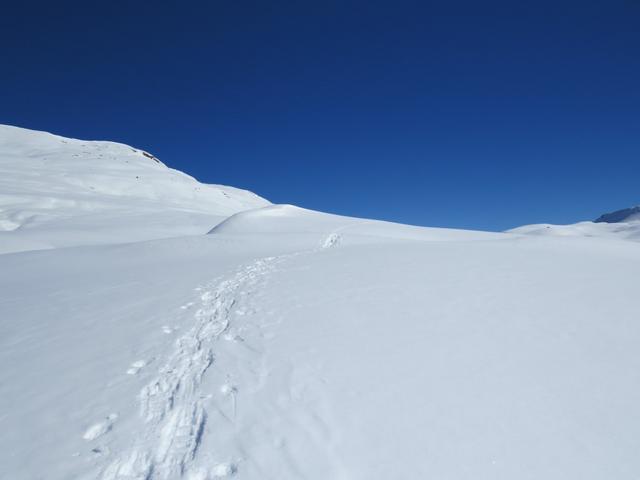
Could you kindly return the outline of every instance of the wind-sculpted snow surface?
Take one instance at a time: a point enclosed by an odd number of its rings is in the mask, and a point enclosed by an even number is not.
[[[348,232],[351,239],[356,242],[380,241],[380,239],[416,241],[467,241],[471,239],[486,240],[502,239],[506,235],[487,232],[469,231],[441,228],[427,228],[374,220],[369,220],[322,213],[286,204],[284,205],[272,205],[240,212],[231,216],[211,229],[210,234],[241,235],[280,235],[284,233],[291,235],[314,235],[323,239],[334,234],[338,236],[342,232]]]

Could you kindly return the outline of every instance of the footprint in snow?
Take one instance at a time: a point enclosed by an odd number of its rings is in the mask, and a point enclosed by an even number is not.
[[[232,463],[222,463],[215,466],[211,471],[213,478],[222,478],[229,477],[233,475],[237,472],[237,466]]]
[[[91,449],[91,453],[99,457],[103,456],[107,456],[110,454],[110,450],[108,447],[104,446],[102,447],[96,447]]]
[[[234,385],[230,383],[226,383],[222,385],[220,389],[221,393],[225,396],[235,395],[237,392],[237,387]]]
[[[83,436],[84,440],[90,441],[94,440],[100,437],[111,430],[115,421],[117,420],[119,414],[113,413],[106,417],[103,421],[98,422],[89,427],[85,432]]]
[[[232,417],[235,420],[237,407],[236,402],[236,394],[239,392],[236,386],[229,382],[227,382],[221,386],[220,391],[223,396],[230,398],[231,401]]]
[[[203,469],[192,471],[188,477],[188,480],[211,480],[215,479],[228,477],[232,476],[237,472],[237,468],[235,464],[229,463],[223,463],[217,465],[209,471],[207,469]]]
[[[130,367],[126,372],[127,374],[132,375],[137,375],[141,369],[145,367],[148,363],[144,360],[139,360],[134,362],[133,362]]]
[[[223,335],[223,337],[226,341],[235,342],[244,342],[244,338],[239,335],[236,334],[231,332],[228,332]]]

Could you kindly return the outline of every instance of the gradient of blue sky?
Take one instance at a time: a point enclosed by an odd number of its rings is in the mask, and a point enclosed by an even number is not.
[[[640,1],[583,2],[407,2],[403,1],[243,2],[66,2],[4,3],[0,20],[0,122],[86,139],[112,139],[150,150],[166,163],[204,181],[248,188],[277,203],[293,203],[318,210],[425,225],[497,229],[538,222],[569,223],[640,202]]]

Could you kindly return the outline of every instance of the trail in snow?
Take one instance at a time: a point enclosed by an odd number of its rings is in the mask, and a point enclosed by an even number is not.
[[[341,236],[337,233],[334,232],[327,237],[326,237],[322,243],[321,248],[324,249],[331,248],[339,244],[341,240]]]
[[[360,227],[374,222],[367,220],[363,220],[365,221],[360,221],[353,224],[348,224],[338,228],[329,233],[323,240],[320,245],[320,249],[325,249],[332,248],[339,245],[342,241],[342,233],[348,229],[352,229],[355,227]]]
[[[144,425],[128,451],[121,453],[102,472],[102,480],[167,480],[185,475],[193,464],[201,442],[207,418],[206,405],[212,395],[203,395],[200,389],[204,376],[215,360],[215,343],[221,337],[230,341],[242,341],[239,337],[229,332],[232,313],[239,301],[239,296],[255,288],[264,276],[273,271],[277,263],[302,253],[263,258],[239,269],[231,278],[214,283],[213,288],[200,288],[201,306],[195,314],[196,323],[188,332],[175,341],[176,347],[154,380],[146,385],[139,394],[140,412]],[[234,463],[222,463],[211,467],[214,477],[232,476],[238,469]],[[319,247],[307,253],[334,247],[340,243],[341,237],[335,230],[320,242]],[[235,416],[237,390],[233,384],[222,384],[219,390],[233,401],[233,415]],[[135,374],[147,363],[137,360],[126,373]],[[97,436],[107,433],[111,428],[113,421],[100,422],[101,431]]]
[[[212,289],[201,292],[201,307],[195,314],[196,324],[184,335],[176,341],[176,348],[159,372],[157,377],[143,388],[139,395],[140,413],[145,426],[129,450],[114,460],[102,473],[103,480],[129,479],[168,479],[180,476],[187,472],[197,453],[207,418],[205,406],[207,397],[203,397],[199,389],[204,375],[215,360],[214,343],[229,330],[231,313],[238,300],[240,292],[249,289],[271,270],[280,257],[266,257],[240,269],[229,279],[221,281]],[[217,465],[214,470],[231,474],[235,472],[235,465]],[[228,390],[229,396],[236,396],[234,386],[222,385],[221,390]],[[226,339],[235,340],[231,334]]]

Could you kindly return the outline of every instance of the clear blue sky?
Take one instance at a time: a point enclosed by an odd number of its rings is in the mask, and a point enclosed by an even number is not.
[[[223,1],[183,2],[4,2],[0,16],[0,122],[86,139],[109,139],[148,149],[168,164],[204,181],[248,188],[277,203],[292,203],[318,210],[425,225],[497,229],[538,222],[569,223],[640,202],[640,1],[454,2],[350,1],[307,2]]]

